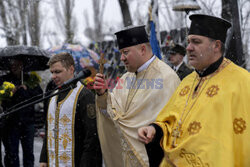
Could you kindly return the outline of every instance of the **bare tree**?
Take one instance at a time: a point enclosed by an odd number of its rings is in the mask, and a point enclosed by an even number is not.
[[[239,8],[241,16],[241,26],[242,32],[243,50],[243,54],[245,55],[246,67],[249,71],[250,69],[250,21],[249,23],[250,17],[250,1],[248,0],[241,0],[240,2],[240,6]]]
[[[89,26],[86,28],[85,27],[84,33],[86,37],[93,41],[95,41],[95,36],[94,29]],[[83,13],[84,21],[85,26],[86,25],[90,25],[89,22],[89,16],[87,12],[88,11],[84,11]]]
[[[175,4],[174,1],[169,0],[167,1],[161,1],[159,4],[159,14],[160,12],[163,17],[163,20],[160,21],[165,23],[163,24],[165,25],[160,25],[162,26],[164,30],[170,30],[178,28],[182,28],[187,26],[185,21],[185,13],[183,12],[174,12],[172,9]]]
[[[222,0],[222,17],[228,20],[232,23],[232,27],[230,30],[228,42],[226,44],[227,48],[226,56],[237,64],[243,66],[245,66],[245,57],[243,54],[243,48],[242,41],[240,19],[238,1],[229,0]]]
[[[127,0],[118,0],[120,5],[121,10],[123,19],[123,23],[125,27],[126,26],[132,25],[132,20],[130,14],[130,13],[128,5]]]
[[[20,22],[20,20],[17,6],[18,6],[16,2],[11,0],[1,0],[0,3],[0,9],[2,26],[0,28],[4,31],[6,39],[7,44],[10,45],[20,44],[19,38],[20,36],[20,32],[22,25]]]
[[[130,12],[132,16],[131,20],[132,19],[131,23],[133,23],[133,25],[142,25],[147,24],[149,17],[148,14],[149,16],[149,9],[151,1],[151,0],[150,1],[146,2],[148,1],[137,1],[135,6],[136,6],[135,10],[134,11],[130,11]],[[132,1],[133,0],[128,0],[127,2],[129,6]],[[144,8],[142,11],[142,6],[145,7],[146,12],[145,13]],[[124,20],[122,21],[124,22]],[[124,23],[123,24],[124,27]]]
[[[102,0],[95,0],[93,1],[92,2],[94,14],[94,22],[95,28],[94,26],[95,34],[96,34],[95,37],[96,41],[100,41],[104,39],[104,36],[102,30],[103,21],[102,23],[104,10],[105,8],[105,4],[106,4],[104,0],[102,4],[101,1]]]
[[[75,0],[55,0],[54,3],[54,10],[57,23],[58,26],[65,38],[65,42],[69,43],[73,43],[74,37],[74,33],[76,30],[76,25],[75,18],[73,15],[73,10],[75,2]]]
[[[159,14],[160,12],[163,17],[162,21],[164,22],[164,25],[160,25],[162,26],[164,30],[168,30],[172,29],[172,27],[175,23],[173,22],[177,22],[177,18],[176,21],[173,16],[172,18],[173,12],[171,12],[173,3],[169,3],[168,1],[161,1],[161,3],[159,3]]]
[[[27,0],[19,0],[18,2],[19,10],[18,10],[20,18],[21,27],[21,31],[22,41],[23,45],[27,45],[28,44],[27,41],[27,18],[28,20],[27,16],[28,18],[27,13],[27,4],[28,6]]]
[[[31,41],[31,45],[40,46],[40,14],[39,10],[40,2],[39,0],[31,0],[33,1],[29,1],[28,9],[29,7],[28,14],[28,30],[30,35]]]
[[[39,0],[34,1],[28,0],[21,0],[17,1],[13,0],[1,0],[0,3],[0,15],[1,17],[0,22],[2,26],[0,27],[4,32],[6,39],[8,45],[14,45],[19,44],[28,45],[30,44],[39,46],[39,35],[40,37],[39,30]],[[27,40],[30,38],[31,43]]]
[[[222,18],[226,19],[227,20],[231,20],[232,16],[232,13],[230,7],[230,1],[226,0],[222,0],[222,15],[221,13]]]
[[[196,2],[198,2],[201,8],[201,11],[198,12],[201,13],[210,15],[214,15],[214,16],[218,15],[217,12],[219,11],[213,9],[216,9],[216,4],[217,0],[199,0]]]
[[[103,18],[104,10],[106,5],[105,1],[99,0],[93,0],[92,3],[93,11],[94,13],[93,18],[94,22],[94,26],[93,28],[89,26],[85,29],[84,33],[90,40],[95,41],[103,41],[105,36],[103,28],[104,22],[103,23]],[[84,19],[85,25],[90,25],[89,22],[89,16],[87,12],[85,10],[84,12]]]

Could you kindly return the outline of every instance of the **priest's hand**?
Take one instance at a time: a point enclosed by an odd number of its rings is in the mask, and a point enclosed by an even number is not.
[[[148,126],[146,127],[142,127],[138,129],[138,132],[139,140],[145,144],[147,144],[151,142],[152,142],[152,141],[154,138],[156,131],[156,129],[152,126]]]
[[[105,76],[103,74],[97,73],[95,77],[95,79],[94,86],[93,86],[96,92],[99,96],[103,95],[105,92],[107,87],[106,85]]]

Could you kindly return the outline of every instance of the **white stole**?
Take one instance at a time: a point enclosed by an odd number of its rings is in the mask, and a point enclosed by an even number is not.
[[[65,167],[70,166],[74,167],[74,134],[75,116],[77,101],[79,94],[84,86],[78,81],[76,88],[72,89],[64,99],[57,104],[57,96],[52,97],[49,104],[47,118],[47,140],[48,166],[59,167]]]

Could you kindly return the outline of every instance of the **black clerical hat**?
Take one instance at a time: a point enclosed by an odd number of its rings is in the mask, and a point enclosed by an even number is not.
[[[199,14],[194,14],[189,17],[192,22],[191,23],[190,29],[189,31],[189,35],[199,35],[211,38],[216,40],[220,40],[221,42],[225,43],[228,28],[232,27],[231,26],[231,23],[226,20],[216,17],[207,15]]]
[[[132,46],[143,43],[145,43],[149,42],[148,36],[145,29],[145,26],[138,26],[136,27],[128,28],[115,33],[116,37],[117,37],[117,41],[119,49],[121,49]]]
[[[172,46],[168,52],[168,54],[174,54],[178,53],[183,56],[185,56],[186,52],[186,49],[182,46],[178,44],[175,44],[173,47]]]

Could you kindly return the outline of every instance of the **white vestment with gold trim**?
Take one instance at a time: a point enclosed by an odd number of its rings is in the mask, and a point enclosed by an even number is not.
[[[156,58],[148,67],[148,68],[135,75],[135,73],[129,73],[124,74],[119,82],[114,89],[113,92],[97,97],[97,117],[98,133],[106,167],[130,167],[149,166],[149,162],[146,150],[144,144],[138,140],[137,130],[141,127],[149,124],[153,122],[162,108],[166,103],[179,84],[180,80],[173,70],[163,62]],[[103,112],[103,109],[107,109],[107,113]]]
[[[75,116],[77,101],[79,94],[84,86],[78,81],[77,87],[71,90],[65,98],[57,104],[57,96],[52,97],[49,104],[47,118],[47,122],[48,126],[47,131],[48,136],[47,139],[48,161],[48,166],[57,167],[66,167],[70,166],[73,167],[74,165],[74,126]]]

